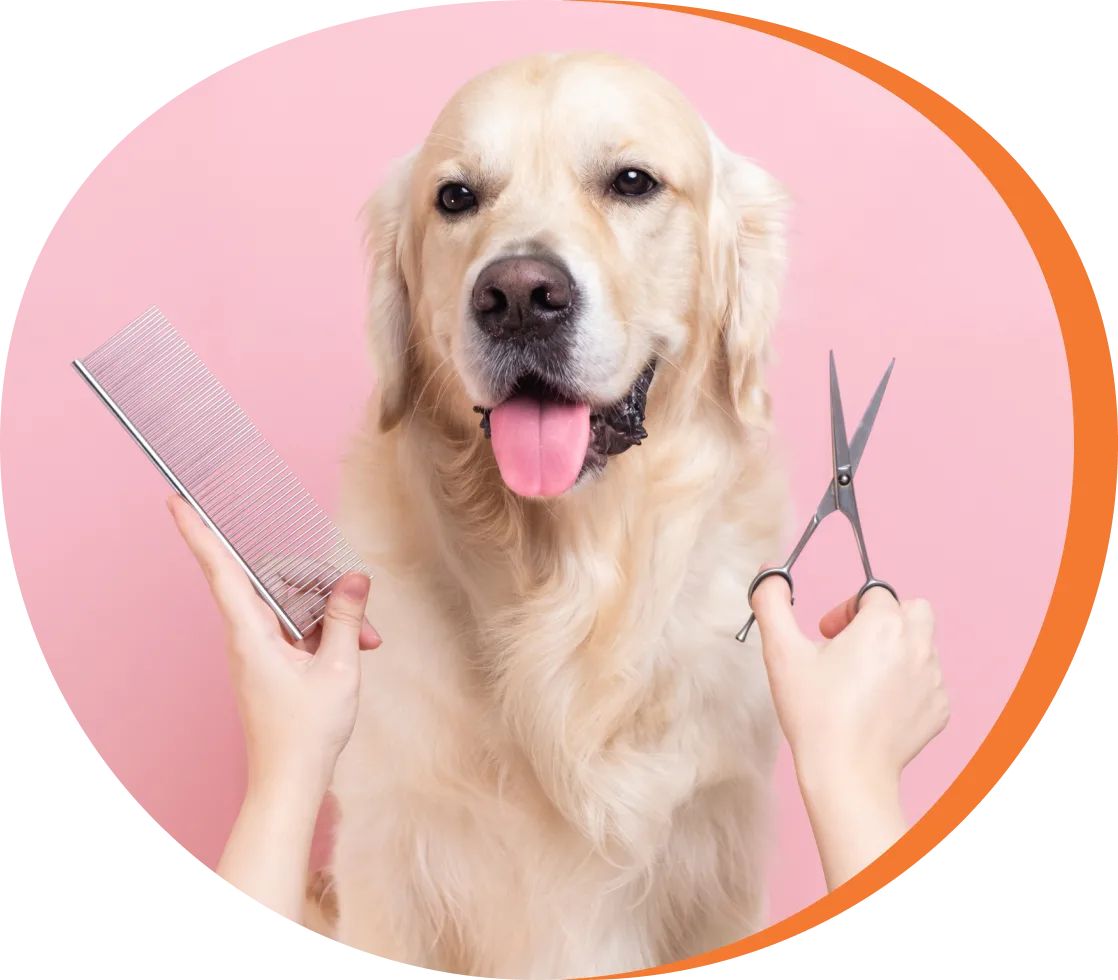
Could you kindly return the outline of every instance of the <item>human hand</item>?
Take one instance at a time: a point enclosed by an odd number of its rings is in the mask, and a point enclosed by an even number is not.
[[[907,600],[898,604],[885,589],[875,588],[866,593],[859,606],[854,598],[828,612],[819,625],[826,642],[815,643],[802,634],[794,618],[787,583],[775,575],[761,582],[752,599],[777,715],[792,752],[801,789],[812,820],[831,888],[870,862],[904,833],[905,825],[899,802],[900,774],[904,767],[944,728],[950,715],[934,640],[934,615],[925,600]]]
[[[348,574],[336,583],[329,597],[322,626],[304,640],[293,644],[227,549],[181,497],[173,496],[167,501],[177,526],[202,569],[224,620],[229,667],[244,731],[248,761],[248,796],[287,797],[318,800],[327,788],[338,755],[350,737],[356,718],[360,673],[359,650],[376,649],[382,640],[364,616],[370,581],[364,575]]]

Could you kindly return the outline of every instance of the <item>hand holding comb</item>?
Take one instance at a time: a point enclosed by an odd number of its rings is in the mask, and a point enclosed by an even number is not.
[[[151,308],[84,358],[72,364],[173,487],[226,546],[293,640],[303,639],[322,618],[330,589],[341,576],[353,570],[372,577],[367,567],[243,411],[158,309]]]

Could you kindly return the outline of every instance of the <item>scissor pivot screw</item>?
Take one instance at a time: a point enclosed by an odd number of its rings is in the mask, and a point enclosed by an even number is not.
[[[839,485],[846,487],[850,482],[850,478],[849,474],[843,473],[838,476],[838,481]]]

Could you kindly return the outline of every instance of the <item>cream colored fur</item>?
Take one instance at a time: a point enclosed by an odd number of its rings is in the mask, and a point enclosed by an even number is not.
[[[337,940],[374,953],[429,968],[481,976],[533,978],[602,975],[672,961],[743,937],[763,924],[766,834],[776,730],[758,646],[736,644],[751,575],[778,550],[785,509],[784,481],[770,460],[764,371],[782,261],[783,194],[761,169],[728,151],[675,89],[649,70],[606,54],[526,58],[475,79],[453,98],[422,148],[401,164],[368,205],[369,335],[380,386],[345,468],[339,522],[376,570],[368,614],[386,642],[364,660],[360,718],[334,778],[340,818],[332,864]],[[605,398],[622,394],[652,351],[662,358],[649,398],[648,441],[611,460],[602,476],[558,499],[525,500],[506,490],[471,407],[484,392],[464,324],[464,298],[480,265],[526,235],[550,245],[589,283],[584,365]],[[587,189],[621,152],[656,166],[667,192],[650,208],[608,206]],[[439,180],[461,165],[488,181],[494,205],[466,221],[448,222],[432,207]]]

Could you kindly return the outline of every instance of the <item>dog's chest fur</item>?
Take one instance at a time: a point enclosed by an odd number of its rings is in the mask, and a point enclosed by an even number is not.
[[[467,494],[454,501],[438,459],[418,459],[400,439],[378,439],[361,446],[348,467],[341,510],[345,530],[377,569],[368,612],[386,640],[364,663],[360,719],[334,780],[340,812],[333,866],[339,908],[338,939],[371,952],[438,969],[497,977],[598,975],[651,966],[730,942],[758,928],[763,916],[763,852],[775,729],[758,648],[734,642],[750,577],[777,545],[782,488],[757,475],[722,486],[705,479],[650,482],[648,471],[668,463],[651,452],[606,476],[613,481],[553,506],[517,503],[513,512]]]

